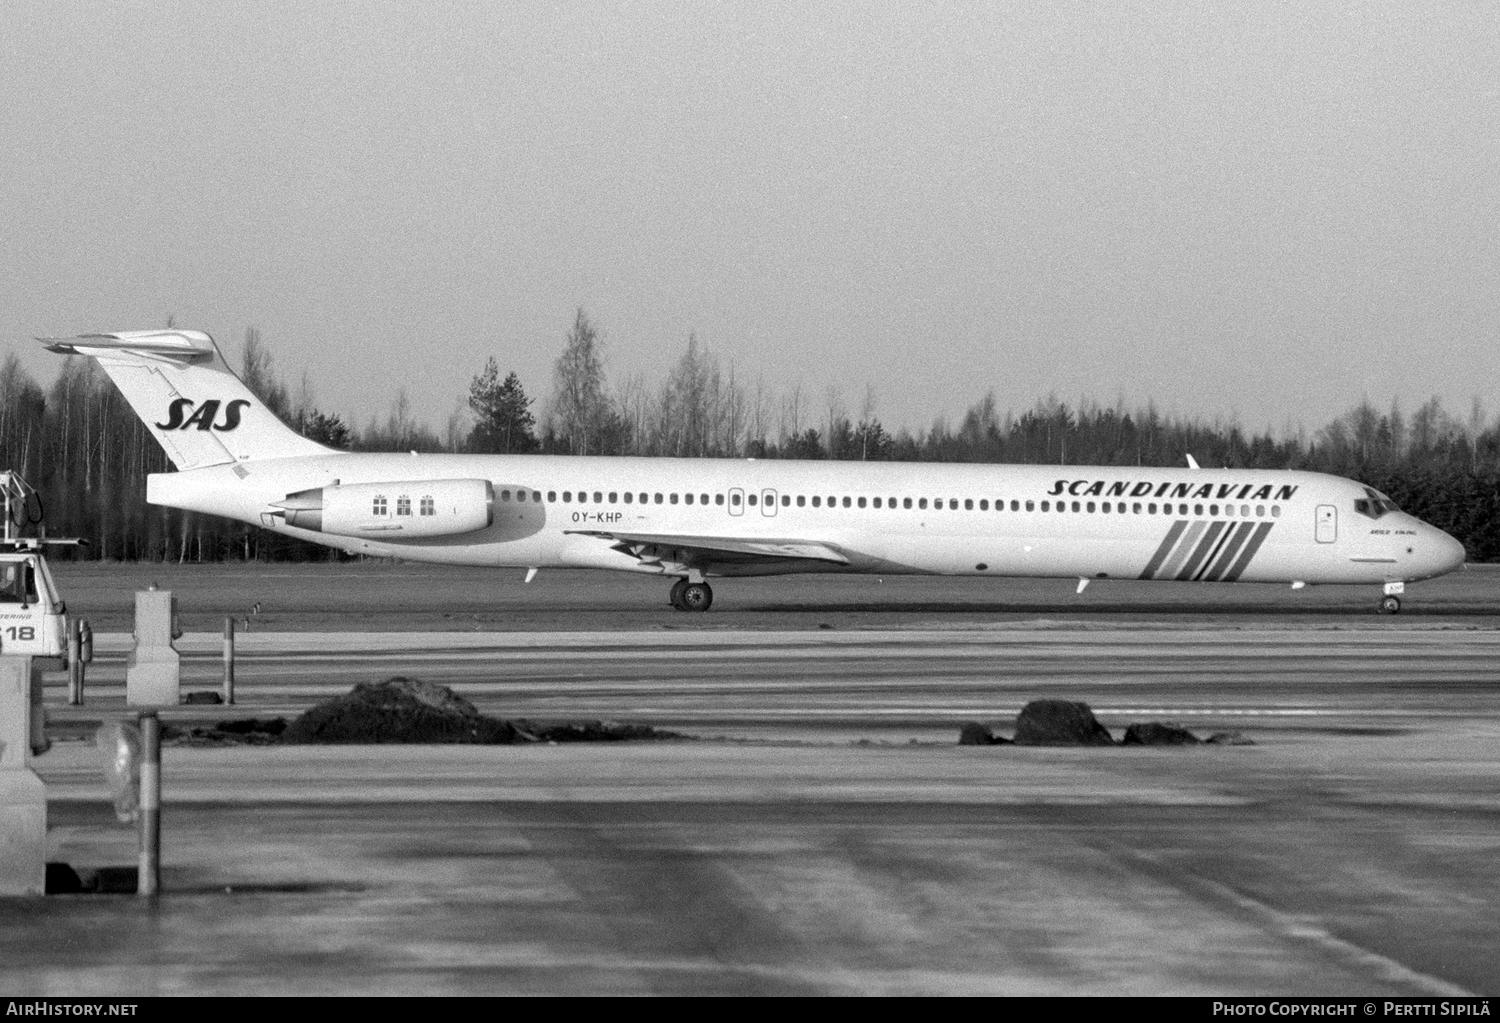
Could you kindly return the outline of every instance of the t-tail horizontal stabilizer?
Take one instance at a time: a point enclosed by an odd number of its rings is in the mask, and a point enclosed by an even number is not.
[[[334,452],[294,432],[271,412],[230,369],[212,338],[202,331],[169,329],[88,334],[70,338],[38,338],[52,352],[87,356],[97,360],[179,470],[250,460],[329,454]]]

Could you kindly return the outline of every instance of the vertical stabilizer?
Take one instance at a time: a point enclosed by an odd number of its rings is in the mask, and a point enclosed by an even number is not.
[[[298,434],[273,414],[230,369],[211,337],[201,331],[171,329],[84,335],[66,339],[38,339],[51,351],[95,358],[179,470],[242,461],[334,453],[330,450]]]

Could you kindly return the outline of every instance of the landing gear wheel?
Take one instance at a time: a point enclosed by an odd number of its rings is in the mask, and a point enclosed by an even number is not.
[[[679,606],[684,610],[694,612],[706,612],[711,606],[713,598],[711,587],[705,583],[688,583],[681,593]]]
[[[687,610],[682,601],[682,594],[688,583],[687,578],[679,578],[673,585],[669,593],[669,602],[671,606],[678,610]]]
[[[1399,612],[1401,605],[1399,597],[1392,595],[1388,595],[1383,597],[1380,603],[1380,612],[1384,614],[1395,614]]]

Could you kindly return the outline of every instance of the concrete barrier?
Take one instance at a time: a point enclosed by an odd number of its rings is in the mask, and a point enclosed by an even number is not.
[[[35,685],[30,658],[0,656],[0,895],[41,895],[45,893],[46,808],[45,788],[31,766],[35,720]]]
[[[129,706],[152,707],[177,706],[180,699],[180,657],[171,642],[178,637],[176,606],[171,592],[153,589],[136,592],[136,623],[134,635],[135,643],[127,660],[126,683],[126,701]]]

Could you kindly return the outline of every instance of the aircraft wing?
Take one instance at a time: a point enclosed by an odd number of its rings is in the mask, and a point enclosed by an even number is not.
[[[612,541],[614,549],[635,557],[642,562],[664,564],[671,563],[691,567],[704,567],[712,565],[769,563],[795,561],[817,561],[839,565],[849,565],[849,558],[829,544],[809,540],[651,534],[593,530],[567,530],[572,534],[592,536]]]

